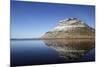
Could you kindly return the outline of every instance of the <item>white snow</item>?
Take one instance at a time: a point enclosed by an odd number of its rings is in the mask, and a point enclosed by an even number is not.
[[[58,26],[51,30],[51,31],[55,31],[66,30],[72,27],[72,28],[81,27],[85,27],[85,25],[72,25],[70,26]]]

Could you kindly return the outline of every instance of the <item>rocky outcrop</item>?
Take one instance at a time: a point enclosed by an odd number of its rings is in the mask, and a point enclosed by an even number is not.
[[[64,20],[60,21],[59,21],[58,25],[51,30],[45,33],[41,38],[95,38],[95,30],[94,29],[90,27],[82,21],[76,18],[71,18],[67,19]]]

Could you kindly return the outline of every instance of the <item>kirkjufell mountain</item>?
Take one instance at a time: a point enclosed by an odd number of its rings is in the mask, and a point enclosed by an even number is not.
[[[49,31],[45,33],[42,37],[43,38],[95,38],[95,29],[94,29],[91,27],[90,27],[84,22],[77,18],[71,18],[67,19],[64,20],[60,21],[59,21],[58,25]]]

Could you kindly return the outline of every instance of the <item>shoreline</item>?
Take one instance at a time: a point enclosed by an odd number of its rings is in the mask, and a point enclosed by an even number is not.
[[[60,39],[96,39],[94,38],[23,38],[19,39],[13,38],[9,40],[47,40]]]

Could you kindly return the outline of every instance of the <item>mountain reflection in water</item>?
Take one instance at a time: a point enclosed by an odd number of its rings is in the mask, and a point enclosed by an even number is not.
[[[74,61],[75,60],[79,60],[77,59],[82,60],[79,58],[81,58],[93,48],[95,47],[95,40],[93,39],[54,39],[50,40],[43,40],[45,44],[57,51],[60,57],[65,58],[67,60]]]
[[[47,39],[43,40],[39,39],[41,40],[11,40],[11,66],[18,66],[33,65],[48,64],[66,63],[79,62],[95,61],[95,43],[94,39]]]

